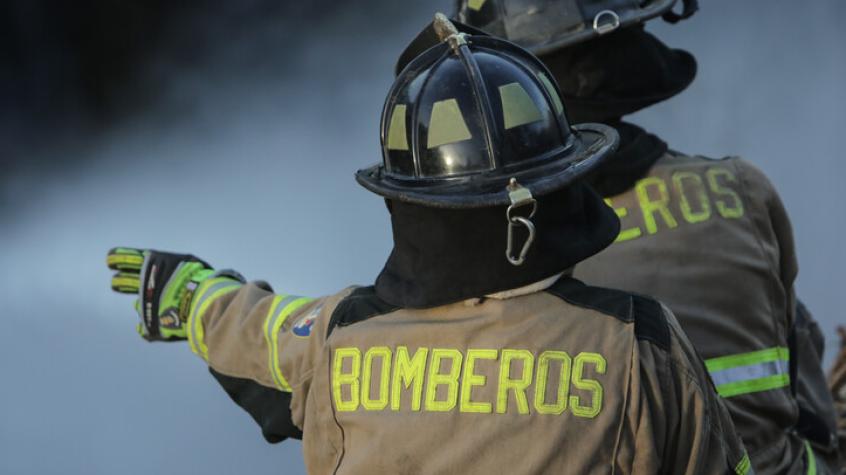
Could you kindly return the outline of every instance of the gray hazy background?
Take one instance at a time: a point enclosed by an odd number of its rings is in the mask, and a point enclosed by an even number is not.
[[[267,445],[251,419],[229,400],[185,344],[146,344],[136,334],[132,298],[111,293],[104,258],[109,247],[123,245],[193,252],[219,267],[235,267],[251,279],[267,279],[277,290],[322,296],[352,283],[371,283],[390,250],[389,220],[381,200],[358,187],[352,177],[355,169],[379,160],[378,120],[397,54],[437,10],[449,11],[450,2],[306,2],[309,6],[254,0],[183,10],[145,31],[146,11],[123,13],[122,22],[111,26],[147,48],[123,63],[106,53],[105,80],[91,79],[64,49],[76,44],[54,39],[55,29],[25,19],[64,16],[31,11],[38,2],[22,2],[9,13],[23,43],[17,69],[0,70],[0,263],[0,376],[0,474],[169,474],[304,473],[299,442]],[[846,5],[842,0],[790,1],[782,0],[703,0],[699,15],[674,27],[655,21],[650,28],[670,45],[691,50],[699,62],[699,76],[687,92],[632,118],[680,150],[713,156],[740,154],[760,166],[779,189],[793,220],[801,268],[797,289],[826,330],[829,360],[837,344],[833,326],[846,320],[840,299],[844,292],[846,217],[842,197],[846,168],[842,145],[846,130]],[[94,38],[86,41],[117,48],[136,45]]]

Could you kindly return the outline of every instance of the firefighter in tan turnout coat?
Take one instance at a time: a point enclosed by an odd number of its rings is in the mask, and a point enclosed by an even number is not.
[[[331,296],[315,299],[273,292],[265,282],[249,283],[232,271],[215,271],[194,256],[125,248],[114,248],[107,261],[118,272],[112,283],[115,290],[138,293],[142,335],[149,340],[187,340],[231,397],[254,417],[269,442],[301,437],[309,473],[457,473],[689,473],[750,473],[750,461],[698,357],[670,311],[655,299],[586,285],[572,278],[568,269],[610,244],[620,231],[616,215],[580,180],[612,153],[618,137],[611,127],[595,124],[569,125],[556,84],[542,64],[526,51],[495,38],[459,34],[442,15],[434,23],[442,42],[420,54],[397,78],[386,103],[382,123],[383,164],[359,171],[356,178],[367,188],[385,197],[393,218],[394,248],[374,286],[351,287]]]
[[[822,349],[817,326],[805,311],[798,313],[793,288],[797,267],[790,222],[778,195],[764,174],[750,163],[735,156],[717,160],[671,151],[663,140],[620,118],[683,91],[695,77],[697,63],[688,52],[670,49],[643,29],[642,22],[662,14],[673,23],[694,13],[697,3],[685,0],[680,16],[671,10],[674,0],[652,0],[643,2],[534,0],[461,1],[457,17],[462,21],[512,40],[538,54],[558,81],[571,120],[606,123],[618,129],[621,137],[620,149],[592,176],[591,183],[621,219],[621,231],[613,246],[576,267],[576,276],[592,283],[655,296],[670,307],[700,353],[720,395],[724,398],[758,473],[817,473],[837,464],[837,449],[832,401],[821,366]]]

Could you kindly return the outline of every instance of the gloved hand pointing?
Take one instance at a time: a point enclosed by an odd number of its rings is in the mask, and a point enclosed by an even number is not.
[[[118,292],[138,295],[135,306],[141,318],[138,330],[142,337],[149,341],[166,341],[183,340],[187,338],[187,321],[194,292],[202,281],[214,276],[215,272],[208,264],[192,255],[171,253],[122,247],[118,247],[108,251],[107,262],[109,268],[118,271],[113,277],[111,283],[112,289]]]

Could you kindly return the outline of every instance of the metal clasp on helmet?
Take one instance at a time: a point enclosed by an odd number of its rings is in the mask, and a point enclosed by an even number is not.
[[[537,201],[532,195],[530,190],[519,184],[516,179],[512,177],[509,182],[506,188],[508,192],[511,203],[506,211],[506,215],[508,223],[506,256],[509,262],[515,266],[519,266],[523,264],[526,256],[535,238],[536,233],[534,223],[530,220],[535,214],[537,210]],[[528,236],[520,251],[519,255],[515,256],[513,253],[514,249],[514,230],[517,225],[523,225],[528,230]],[[532,207],[527,216],[515,215],[519,208]]]
[[[593,28],[600,36],[611,32],[615,30],[619,27],[621,22],[618,14],[611,10],[602,10],[594,16],[593,24]]]

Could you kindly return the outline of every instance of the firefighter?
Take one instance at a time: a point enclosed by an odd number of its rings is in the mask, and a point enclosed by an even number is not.
[[[383,163],[358,171],[358,183],[385,198],[392,218],[394,248],[374,285],[348,288],[330,297],[312,298],[273,292],[265,282],[248,283],[234,271],[216,271],[195,256],[116,247],[108,255],[115,290],[137,294],[141,334],[148,340],[187,340],[228,394],[256,420],[268,442],[301,437],[309,473],[733,473],[750,474],[750,463],[727,412],[709,382],[705,368],[669,310],[651,298],[586,285],[571,277],[571,267],[609,245],[619,233],[619,219],[582,180],[614,151],[618,137],[611,127],[597,124],[570,125],[554,81],[541,63],[525,50],[493,37],[462,35],[440,14],[433,23],[441,41],[414,59],[394,83],[384,107],[381,129]]]
[[[821,365],[822,348],[814,345],[811,333],[815,325],[808,314],[798,319],[793,287],[797,266],[790,222],[777,192],[759,169],[737,156],[718,159],[687,155],[669,148],[663,140],[622,118],[683,91],[696,76],[696,61],[688,52],[670,48],[644,30],[643,22],[661,16],[673,23],[696,12],[696,1],[685,0],[680,14],[673,11],[674,0],[621,1],[484,0],[459,2],[457,19],[517,43],[540,56],[559,84],[571,120],[598,122],[613,126],[621,135],[620,149],[589,181],[621,218],[621,231],[613,247],[577,266],[576,276],[589,282],[655,296],[668,304],[703,358],[720,395],[725,399],[758,473],[811,473],[823,470],[822,458],[831,466],[838,464],[833,409]]]

